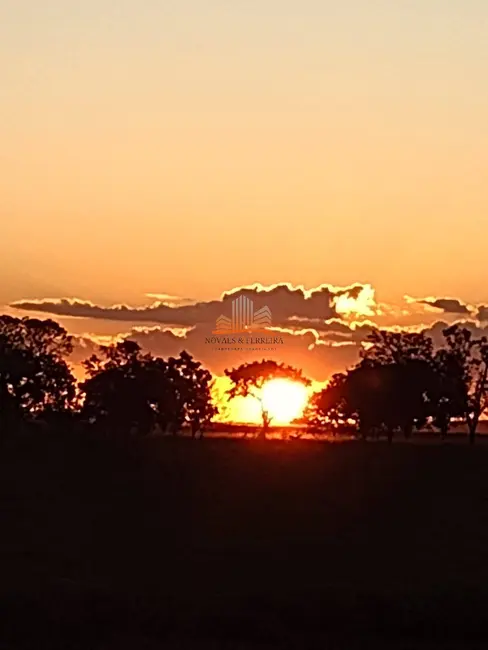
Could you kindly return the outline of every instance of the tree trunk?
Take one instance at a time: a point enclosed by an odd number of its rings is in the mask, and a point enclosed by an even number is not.
[[[266,436],[269,429],[270,422],[270,418],[267,411],[262,406],[261,408],[262,416],[262,420],[263,424],[258,436],[258,439],[262,439],[260,440],[266,439]]]
[[[477,426],[477,423],[470,423],[469,426],[469,442],[470,444],[474,444],[475,442]]]
[[[267,420],[263,419],[263,424],[260,430],[258,435],[258,439],[264,440],[267,436],[267,433],[269,429],[269,424]]]

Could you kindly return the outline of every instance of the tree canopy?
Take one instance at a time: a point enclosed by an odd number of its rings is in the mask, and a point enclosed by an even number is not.
[[[468,329],[455,325],[444,329],[445,346],[435,351],[432,339],[423,332],[418,333],[375,330],[367,337],[361,360],[356,366],[345,373],[335,375],[326,388],[313,395],[306,414],[307,420],[313,427],[339,429],[352,421],[363,437],[383,431],[391,441],[396,430],[401,430],[407,438],[415,427],[419,428],[429,421],[446,436],[453,418],[462,418],[468,425],[470,441],[474,441],[480,419],[488,406],[488,344],[486,338],[474,339]]]
[[[50,413],[66,411],[72,407],[75,397],[75,380],[65,358],[72,352],[72,340],[64,328],[52,320],[22,319],[4,315],[0,317],[0,419],[9,425],[20,420]]]
[[[124,341],[113,345],[102,347],[99,355],[94,355],[83,363],[89,377],[80,387],[85,396],[83,412],[85,418],[109,432],[126,435],[136,432],[141,435],[146,435],[158,426],[162,431],[176,433],[185,425],[190,427],[194,436],[203,430],[218,411],[211,400],[212,374],[184,350],[179,357],[166,360],[142,352],[138,344],[132,341]]]

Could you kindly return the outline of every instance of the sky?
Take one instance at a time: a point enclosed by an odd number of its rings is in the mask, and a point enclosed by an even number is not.
[[[359,283],[374,287],[376,304],[388,304],[400,317],[407,304],[404,296],[456,299],[475,307],[488,302],[485,265],[488,228],[488,4],[485,0],[236,0],[169,0],[143,3],[132,0],[3,0],[0,5],[0,304],[66,299],[88,301],[105,309],[117,303],[142,308],[155,300],[147,294],[167,294],[200,303],[219,300],[223,292],[258,283],[265,288],[286,283],[310,290],[324,285],[345,288]],[[78,333],[105,335],[127,332],[134,325],[99,317],[71,319],[64,321]],[[418,304],[409,323],[419,321]],[[429,325],[437,314],[427,311]],[[160,319],[146,324],[161,327]]]

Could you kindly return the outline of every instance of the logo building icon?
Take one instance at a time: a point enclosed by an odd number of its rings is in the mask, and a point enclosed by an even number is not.
[[[267,305],[255,312],[253,301],[246,297],[241,295],[232,301],[232,318],[222,315],[217,319],[214,334],[219,334],[238,333],[245,332],[250,330],[255,332],[264,330],[271,325],[271,312]]]

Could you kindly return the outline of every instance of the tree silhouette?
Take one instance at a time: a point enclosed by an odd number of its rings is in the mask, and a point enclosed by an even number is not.
[[[179,358],[171,359],[183,380],[180,395],[180,407],[183,413],[185,422],[190,426],[193,437],[201,435],[218,411],[212,399],[212,391],[214,383],[212,374],[206,369],[188,353],[184,350],[180,354]]]
[[[179,357],[166,360],[144,353],[136,342],[127,340],[114,345],[101,347],[101,356],[94,355],[83,363],[89,377],[80,387],[85,395],[83,413],[86,418],[108,432],[126,436],[136,432],[141,435],[146,435],[158,425],[162,431],[176,434],[186,425],[190,427],[194,437],[206,427],[217,411],[211,400],[212,375],[184,350]]]
[[[363,362],[373,365],[399,364],[414,360],[426,362],[431,367],[432,372],[425,367],[423,373],[429,389],[428,400],[428,411],[434,425],[440,429],[443,439],[447,433],[452,418],[463,416],[465,409],[465,380],[463,376],[464,372],[453,354],[445,349],[435,351],[432,339],[424,332],[417,333],[407,332],[394,332],[382,330],[373,330],[367,341],[362,354]]]
[[[326,388],[312,396],[307,415],[309,425],[336,431],[347,427],[348,422],[354,422],[361,436],[365,439],[372,435],[384,431],[391,443],[395,431],[400,430],[408,439],[415,427],[420,427],[427,421],[432,405],[430,396],[434,394],[436,383],[436,374],[430,363],[421,359],[409,359],[399,363],[376,363],[366,359],[345,374],[336,374]]]
[[[469,330],[458,325],[444,329],[445,346],[435,352],[432,339],[423,332],[418,333],[375,330],[367,337],[360,364],[346,374],[336,374],[327,388],[313,396],[306,415],[310,426],[336,428],[348,419],[356,420],[362,436],[366,437],[374,431],[385,430],[391,441],[395,430],[401,430],[407,438],[414,428],[422,426],[430,420],[441,432],[442,438],[446,436],[452,418],[463,418],[468,426],[470,442],[474,442],[479,421],[488,406],[488,338],[475,339]]]
[[[82,364],[86,371],[89,377],[93,377],[106,370],[124,368],[129,371],[132,366],[143,360],[144,356],[140,347],[136,342],[129,340],[124,340],[108,346],[104,345],[99,346],[99,356],[95,354],[85,360]]]
[[[390,443],[396,430],[400,430],[406,438],[410,437],[414,428],[419,428],[426,423],[430,413],[431,405],[430,397],[435,387],[435,372],[428,362],[421,359],[413,359],[398,363],[379,365],[361,364],[351,372],[345,385],[347,402],[352,410],[358,414],[361,433],[366,436],[374,429],[385,429]]]
[[[362,358],[374,364],[382,365],[394,363],[400,363],[409,360],[423,360],[431,363],[434,353],[434,348],[432,339],[423,332],[418,333],[412,332],[397,332],[386,330],[374,329],[368,336],[362,354]]]
[[[356,414],[352,412],[347,402],[344,387],[349,375],[343,373],[336,373],[332,377],[328,385],[323,389],[314,393],[311,397],[304,413],[303,420],[312,430],[321,432],[330,431],[334,434],[346,428],[349,420],[356,419]]]
[[[89,378],[79,386],[85,396],[82,412],[83,417],[107,434],[127,436],[135,429],[139,434],[147,434],[155,424],[156,414],[148,398],[144,373],[145,357],[137,343],[130,341],[124,341],[108,346],[100,346],[100,356],[94,355],[82,363]]]
[[[0,319],[0,418],[7,427],[27,417],[46,417],[52,414],[66,411],[72,406],[75,395],[75,380],[64,358],[72,352],[72,339],[59,324],[51,320],[42,320],[25,318],[21,319],[3,315]]]
[[[229,400],[239,396],[245,397],[251,396],[258,400],[261,410],[262,426],[259,437],[265,438],[271,423],[272,417],[267,410],[263,401],[262,394],[262,389],[265,383],[273,379],[281,378],[301,383],[308,386],[311,382],[303,375],[302,371],[291,366],[278,363],[272,360],[264,360],[249,363],[245,363],[235,368],[225,370],[225,374],[231,381],[233,385],[228,392]]]
[[[214,381],[211,373],[206,369],[187,352],[183,350],[177,358],[171,357],[166,361],[156,359],[152,367],[156,371],[153,381],[153,387],[157,387],[158,411],[158,423],[161,429],[168,433],[175,435],[186,425],[190,428],[192,437],[202,436],[204,431],[218,412],[212,398],[212,393]]]
[[[485,336],[475,340],[470,331],[456,324],[443,330],[446,346],[441,356],[447,374],[454,383],[456,412],[462,414],[467,425],[470,444],[474,443],[479,422],[488,405],[488,340]]]
[[[434,426],[440,430],[442,439],[444,439],[449,431],[452,418],[465,418],[468,400],[467,385],[467,379],[463,365],[449,349],[443,348],[437,351],[434,358],[434,366],[436,374],[436,384],[434,389],[432,419]]]
[[[440,429],[442,437],[447,435],[452,418],[463,418],[468,427],[470,443],[474,442],[480,419],[488,407],[488,337],[475,338],[469,330],[457,324],[444,329],[445,345],[435,351],[432,339],[424,332],[416,333],[373,330],[365,342],[361,361],[352,370],[334,375],[326,388],[313,394],[303,419],[313,429],[339,431],[353,424],[364,438],[383,430],[391,441],[396,431],[401,431],[408,439],[414,430],[430,422]],[[111,346],[100,346],[99,352],[83,362],[88,378],[80,385],[84,400],[81,412],[84,418],[110,433],[128,435],[134,431],[143,436],[156,428],[174,435],[187,428],[194,437],[200,436],[218,411],[211,397],[216,388],[211,373],[186,351],[166,360],[144,353],[135,341],[124,340]],[[0,317],[0,422],[6,428],[25,419],[49,418],[51,423],[62,414],[74,414],[75,380],[65,359],[73,349],[72,339],[56,321],[4,316]],[[262,388],[269,380],[281,378],[309,385],[301,370],[275,361],[263,359],[224,371],[233,385],[226,393],[228,400],[238,396],[253,396],[260,403],[262,424],[260,436],[265,438],[273,419],[263,402]]]

